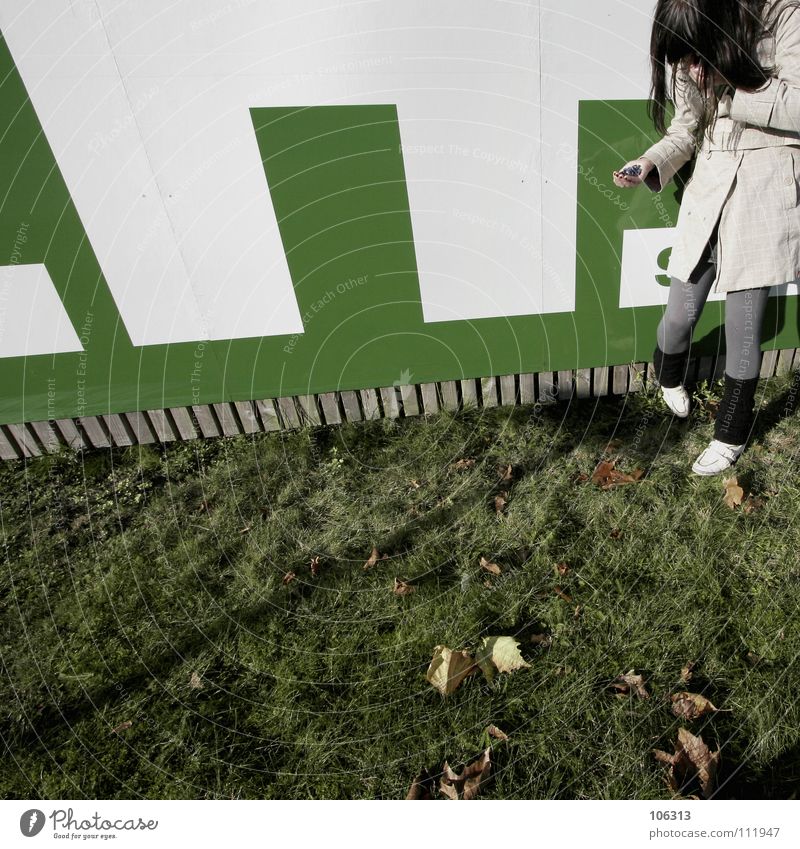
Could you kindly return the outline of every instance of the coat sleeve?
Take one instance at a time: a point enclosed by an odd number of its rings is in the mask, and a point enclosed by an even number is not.
[[[731,102],[730,117],[734,120],[761,127],[785,131],[800,132],[800,8],[788,4],[786,9],[778,16],[774,32],[775,44],[775,64],[778,70],[778,76],[773,76],[766,88],[752,93],[737,88]]]
[[[675,87],[675,109],[673,117],[663,137],[641,155],[652,161],[656,167],[645,178],[644,183],[652,192],[660,192],[675,174],[695,154],[695,132],[702,110],[700,96],[685,70],[680,65],[676,72]]]

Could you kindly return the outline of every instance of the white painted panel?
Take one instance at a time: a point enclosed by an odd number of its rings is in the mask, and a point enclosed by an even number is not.
[[[83,347],[44,264],[0,265],[0,358],[32,355],[82,351]]]
[[[643,228],[645,229],[626,230],[623,235],[622,267],[619,306],[623,308],[666,305],[668,301],[669,287],[661,284],[657,278],[665,276],[664,268],[658,266],[658,257],[663,251],[672,247],[674,236],[674,228]],[[795,282],[770,288],[770,296],[797,295],[799,285]],[[724,300],[726,294],[711,292],[707,301]]]
[[[137,345],[175,342],[205,338],[205,332],[173,231],[166,230],[146,239],[152,221],[164,216],[164,205],[138,131],[135,110],[140,105],[130,102],[121,80],[102,25],[91,2],[64,3],[53,0],[31,0],[13,11],[7,4],[0,6],[0,26],[19,70],[132,341]]]
[[[647,99],[649,82],[648,51],[654,2],[638,4],[625,0],[605,0],[601,3],[584,0],[541,0],[542,122],[542,174],[543,265],[545,270],[544,311],[574,310],[576,243],[578,108],[580,100]],[[641,150],[627,148],[619,150],[620,164],[639,155]],[[609,174],[598,177],[615,190]],[[632,127],[631,137],[639,139],[639,131]],[[590,262],[590,258],[578,257],[577,262]]]

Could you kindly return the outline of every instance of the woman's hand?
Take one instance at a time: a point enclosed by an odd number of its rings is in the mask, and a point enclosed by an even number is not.
[[[627,188],[636,186],[643,182],[649,173],[655,166],[652,161],[644,157],[640,157],[627,163],[622,169],[612,172],[614,182],[618,187]],[[632,167],[637,165],[640,166],[641,170],[637,177],[621,173],[623,169]]]

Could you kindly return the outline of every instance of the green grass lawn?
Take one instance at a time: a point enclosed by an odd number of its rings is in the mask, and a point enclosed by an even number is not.
[[[0,467],[0,516],[4,555],[1,598],[2,797],[105,798],[403,798],[419,770],[462,765],[483,751],[486,725],[495,724],[510,737],[493,748],[493,779],[480,794],[486,798],[671,798],[653,748],[670,751],[681,726],[722,750],[719,798],[791,798],[800,789],[800,635],[797,622],[800,569],[799,414],[785,413],[790,377],[765,382],[756,435],[735,472],[756,505],[750,512],[726,506],[722,478],[696,479],[688,468],[712,435],[710,416],[702,407],[685,423],[667,417],[655,392],[544,407],[500,408],[181,444],[45,457]],[[445,699],[424,678],[436,644],[474,652],[484,636],[515,635],[529,667],[488,681],[474,674]],[[640,482],[603,491],[589,476],[613,439],[622,471],[645,470]],[[674,717],[669,696],[686,687],[708,697],[722,711],[691,722]],[[650,699],[615,695],[608,684],[630,668],[644,674]],[[394,595],[396,576],[416,586],[411,595]],[[501,566],[499,577],[480,569],[481,556]],[[389,557],[363,569],[374,545]],[[696,663],[688,686],[679,680],[687,662]],[[497,514],[494,498],[503,491],[507,505]],[[455,467],[461,458],[475,458],[471,468]],[[319,555],[319,573],[311,575],[310,560]]]

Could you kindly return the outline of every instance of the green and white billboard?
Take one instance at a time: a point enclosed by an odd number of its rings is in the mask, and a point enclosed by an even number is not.
[[[677,210],[674,185],[660,195],[614,188],[611,170],[639,153],[655,138],[646,116],[649,4],[637,10],[617,0],[541,2],[378,0],[360,3],[313,0],[181,0],[167,4],[149,0],[28,0],[0,5],[0,246],[0,424],[495,375],[593,367],[649,360],[669,281],[663,276]],[[781,329],[764,347],[787,348],[798,345],[795,284],[774,293]],[[706,309],[697,336],[717,350],[720,303]]]

